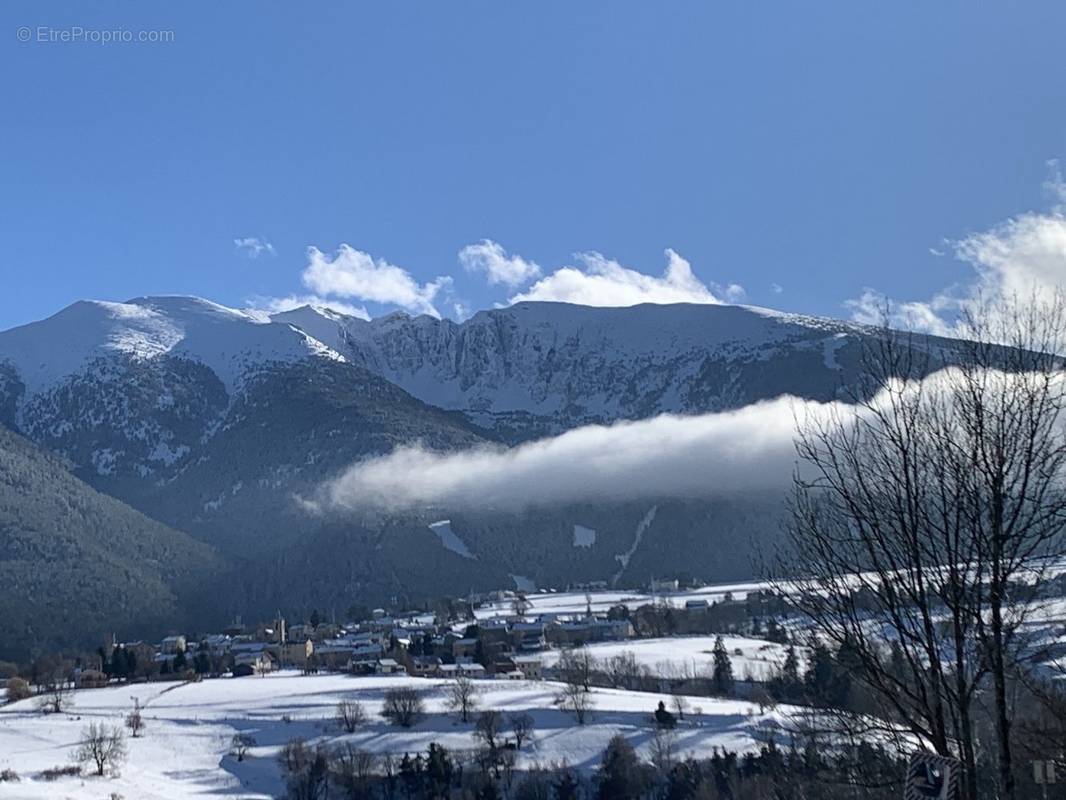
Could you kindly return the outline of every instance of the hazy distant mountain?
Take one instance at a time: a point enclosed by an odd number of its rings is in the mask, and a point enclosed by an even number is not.
[[[235,612],[293,604],[343,603],[363,597],[417,597],[528,579],[544,584],[617,578],[629,582],[679,571],[715,578],[744,577],[754,543],[775,538],[780,498],[753,494],[684,502],[604,503],[507,513],[431,507],[390,516],[369,509],[343,518],[318,516],[303,503],[323,481],[354,461],[414,442],[442,452],[482,444],[509,444],[595,422],[731,409],[786,393],[822,401],[841,396],[856,382],[863,343],[875,332],[852,324],[744,307],[687,305],[593,308],[553,303],[527,303],[479,313],[462,323],[396,314],[369,322],[311,306],[276,314],[232,310],[195,297],[154,297],[121,303],[79,302],[45,320],[0,333],[0,419],[39,445],[64,456],[82,479],[163,522],[220,547],[231,567],[217,592],[217,608]],[[595,531],[594,540],[574,544],[575,527]]]

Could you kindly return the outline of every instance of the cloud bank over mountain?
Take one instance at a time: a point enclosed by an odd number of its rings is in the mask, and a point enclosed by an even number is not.
[[[396,509],[435,506],[508,509],[583,501],[665,497],[697,497],[729,491],[785,488],[796,462],[793,443],[797,414],[827,414],[846,405],[809,403],[787,396],[726,412],[692,416],[663,415],[647,420],[588,426],[508,449],[485,447],[450,453],[432,452],[418,445],[398,448],[390,454],[355,464],[324,487],[312,502],[323,511],[374,507]]]
[[[556,301],[592,306],[622,307],[648,303],[664,304],[677,303],[719,304],[741,301],[745,295],[743,288],[736,284],[710,288],[696,277],[689,262],[672,249],[666,249],[667,266],[662,276],[652,276],[627,267],[598,253],[583,253],[575,256],[580,266],[565,266],[539,280],[527,290],[510,298],[511,303],[526,301]]]
[[[531,260],[505,249],[501,244],[488,238],[461,248],[456,259],[467,275],[483,276],[488,286],[502,286],[512,293],[506,304],[528,301],[551,301],[601,307],[624,307],[642,304],[721,304],[742,302],[747,294],[740,284],[706,283],[696,275],[690,262],[670,247],[665,250],[667,264],[661,276],[642,272],[595,251],[574,254],[574,263],[548,270]],[[453,276],[445,274],[421,284],[409,270],[344,243],[332,255],[312,246],[307,249],[307,263],[301,273],[301,282],[307,291],[276,298],[253,297],[249,301],[252,305],[272,311],[285,311],[304,304],[328,307],[364,319],[370,318],[365,302],[440,318],[444,307],[458,320],[470,315],[469,306],[457,293]]]

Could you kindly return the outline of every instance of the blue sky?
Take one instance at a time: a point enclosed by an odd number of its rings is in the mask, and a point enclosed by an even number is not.
[[[0,133],[1,328],[40,318],[79,298],[123,299],[143,294],[192,293],[237,306],[317,295],[377,315],[397,307],[456,316],[519,296],[565,298],[697,295],[841,317],[855,313],[854,300],[867,286],[894,298],[924,300],[974,280],[974,264],[955,257],[954,246],[1034,211],[1049,219],[1049,160],[1066,156],[1066,64],[1061,45],[1066,9],[1062,3],[676,3],[605,2],[298,4],[5,3],[0,12],[0,74],[4,75]],[[37,41],[72,28],[172,31],[173,42],[155,43]]]

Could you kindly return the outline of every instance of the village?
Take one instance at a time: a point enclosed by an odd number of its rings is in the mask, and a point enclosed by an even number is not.
[[[331,672],[358,675],[407,675],[411,677],[534,680],[556,679],[560,652],[640,639],[737,635],[779,644],[787,643],[789,635],[777,619],[786,613],[786,603],[771,591],[751,585],[735,592],[719,587],[682,587],[677,580],[654,580],[642,591],[608,591],[605,584],[587,584],[561,592],[543,590],[538,593],[501,590],[438,602],[433,609],[399,610],[352,607],[346,621],[323,620],[317,611],[294,623],[279,614],[269,622],[247,625],[237,621],[219,631],[198,635],[172,632],[157,642],[109,640],[96,653],[78,658],[56,679],[80,688],[97,688],[115,681],[176,681],[208,678],[261,676],[280,670],[298,670],[308,674]],[[643,676],[663,689],[699,690],[700,670],[663,670]],[[745,679],[739,679],[737,692],[744,692]]]

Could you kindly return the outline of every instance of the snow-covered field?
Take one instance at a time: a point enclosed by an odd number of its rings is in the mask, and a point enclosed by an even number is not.
[[[597,643],[588,645],[588,650],[596,659],[601,661],[631,652],[637,663],[646,668],[653,676],[668,678],[709,677],[713,670],[713,658],[714,636],[689,636]],[[723,636],[723,641],[729,654],[735,678],[741,679],[748,675],[758,680],[768,679],[785,661],[788,646],[748,637]],[[549,666],[557,662],[560,655],[559,650],[544,653],[544,665]],[[797,648],[797,654],[803,668],[803,648]]]
[[[767,584],[756,582],[739,583],[710,585],[694,589],[675,592],[652,594],[636,590],[585,591],[532,593],[525,596],[530,605],[527,615],[556,614],[561,615],[585,613],[590,605],[593,613],[606,613],[612,606],[625,605],[632,611],[641,606],[663,601],[675,608],[683,608],[688,600],[705,600],[709,603],[723,600],[727,594],[738,600],[745,598],[748,592],[767,588]],[[513,615],[513,605],[509,600],[485,604],[474,612],[479,620]]]
[[[106,798],[112,793],[139,800],[209,797],[269,798],[282,791],[275,756],[281,746],[295,737],[331,743],[349,742],[368,751],[399,754],[424,750],[433,740],[456,752],[473,748],[472,724],[463,724],[445,706],[446,682],[403,677],[307,676],[290,672],[263,677],[229,678],[186,684],[144,684],[78,691],[68,712],[56,715],[40,714],[32,700],[0,707],[0,769],[15,769],[23,779],[17,783],[0,783],[0,798]],[[511,682],[480,680],[480,706],[505,712],[528,711],[536,720],[535,740],[520,753],[519,766],[563,760],[582,769],[594,769],[609,738],[619,731],[646,755],[652,734],[650,715],[665,695],[594,689],[595,712],[584,727],[553,704],[560,685],[547,682]],[[788,724],[788,708],[763,713],[747,702],[689,697],[690,712],[678,729],[678,753],[709,757],[714,746],[740,751],[752,748],[767,725]],[[71,763],[83,728],[92,721],[120,725],[138,697],[147,727],[141,739],[128,739],[129,756],[118,777],[79,777],[46,782],[36,776],[42,770]],[[426,717],[410,730],[391,727],[378,716],[385,690],[404,684],[426,691]],[[371,720],[355,734],[344,734],[332,719],[337,703],[344,698],[364,703]],[[249,758],[240,763],[227,753],[234,733],[250,734],[257,742]]]

